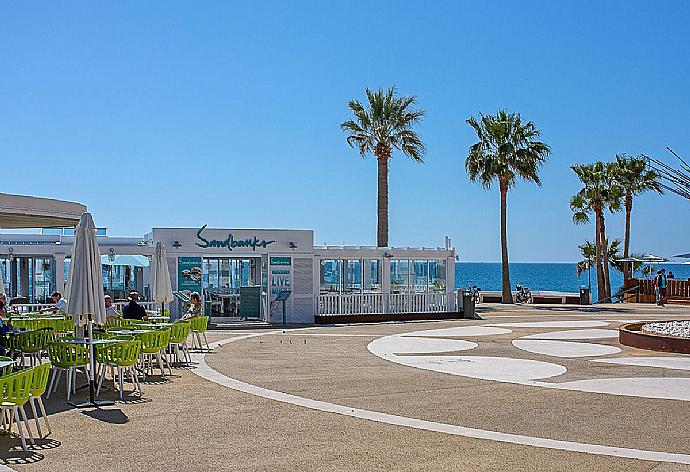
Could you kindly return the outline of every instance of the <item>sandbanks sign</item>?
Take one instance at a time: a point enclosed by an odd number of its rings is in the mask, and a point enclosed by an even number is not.
[[[212,239],[210,240],[203,237],[202,233],[206,229],[207,225],[203,225],[197,232],[197,238],[199,242],[195,243],[198,247],[205,248],[219,248],[224,247],[231,251],[237,248],[250,248],[255,252],[257,247],[259,248],[265,248],[276,241],[272,240],[259,239],[255,236],[243,239],[235,239],[232,233],[228,233],[227,239],[222,240]]]

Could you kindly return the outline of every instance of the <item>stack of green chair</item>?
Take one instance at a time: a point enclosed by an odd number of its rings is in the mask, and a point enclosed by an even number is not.
[[[153,363],[154,357],[157,361],[162,375],[165,375],[163,360],[167,364],[171,375],[172,373],[165,351],[168,346],[170,338],[170,329],[160,329],[138,334],[136,338],[142,342],[142,350],[141,352],[145,369],[145,373],[149,372],[153,375]]]
[[[139,358],[142,348],[142,342],[138,340],[129,340],[131,341],[117,342],[97,346],[95,354],[97,361],[101,367],[96,395],[99,395],[107,368],[117,369],[117,383],[119,387],[119,398],[123,399],[123,381],[125,374],[128,374],[132,380],[134,386],[134,390],[142,394],[142,392],[135,366]],[[113,381],[115,384],[115,375],[113,375]]]
[[[67,400],[69,401],[72,391],[76,392],[76,374],[80,369],[85,373],[88,379],[89,349],[83,346],[66,342],[53,342],[48,345],[49,356],[52,366],[52,375],[47,397],[49,399],[51,393],[56,391],[58,386],[60,377],[63,371],[67,373]]]
[[[179,363],[179,359],[180,347],[183,353],[185,363],[188,364],[191,362],[191,358],[187,343],[187,339],[190,332],[191,326],[188,321],[179,321],[174,323],[170,327],[170,335],[169,346],[176,357],[176,359]]]
[[[7,425],[7,431],[11,434],[13,425],[16,421],[19,436],[25,454],[29,454],[23,430],[22,429],[22,422],[28,434],[31,443],[34,444],[33,436],[29,425],[24,406],[30,398],[33,375],[33,369],[26,369],[6,376],[0,377],[0,393],[2,396],[0,405],[3,430]],[[10,416],[5,414],[11,410]],[[9,423],[5,418],[9,417]]]
[[[39,437],[43,437],[43,435],[39,421],[39,411],[44,420],[47,431],[46,437],[51,433],[51,429],[48,420],[43,402],[42,397],[46,391],[50,374],[51,366],[48,362],[34,367],[29,399],[29,400]],[[38,404],[39,409],[36,408],[36,404]]]
[[[209,316],[196,316],[198,317],[193,317],[188,320],[191,326],[191,330],[193,334],[193,341],[198,341],[198,349],[203,350],[202,342],[201,337],[203,334],[203,338],[206,344],[206,349],[210,352],[210,348],[205,333],[207,329],[209,321]]]

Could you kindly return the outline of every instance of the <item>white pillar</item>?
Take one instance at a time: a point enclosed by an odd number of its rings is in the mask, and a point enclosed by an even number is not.
[[[390,270],[390,258],[382,257],[381,260],[382,264],[381,277],[382,275],[381,286],[383,306],[383,314],[388,313],[389,309],[389,298],[391,289]]]
[[[457,309],[455,301],[455,259],[454,254],[446,259],[446,297],[447,311],[452,312],[456,311]]]
[[[66,282],[64,272],[65,254],[54,254],[55,268],[55,290],[60,292],[64,294],[66,286],[65,287]]]

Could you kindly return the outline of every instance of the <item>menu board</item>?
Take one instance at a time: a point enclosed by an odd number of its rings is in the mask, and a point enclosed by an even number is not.
[[[202,261],[201,257],[178,257],[178,291],[195,291],[201,293],[202,287]]]

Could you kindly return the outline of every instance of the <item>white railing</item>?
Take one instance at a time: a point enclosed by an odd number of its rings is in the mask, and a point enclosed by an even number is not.
[[[447,311],[447,299],[445,293],[412,293],[390,294],[365,293],[363,294],[325,294],[316,296],[316,311],[318,315],[343,315],[388,313],[392,314],[409,313],[442,312]]]
[[[19,313],[33,313],[38,312],[44,308],[53,307],[55,304],[43,304],[37,303],[39,304],[13,304],[9,306],[10,311],[15,311]]]
[[[34,304],[14,304],[9,307],[11,311],[15,311],[19,313],[31,313],[38,312],[43,309],[55,306],[54,304],[45,304],[38,303]],[[161,306],[154,302],[138,302],[147,310],[155,310]],[[116,310],[121,311],[122,309],[128,302],[117,302],[113,304],[115,306]]]

